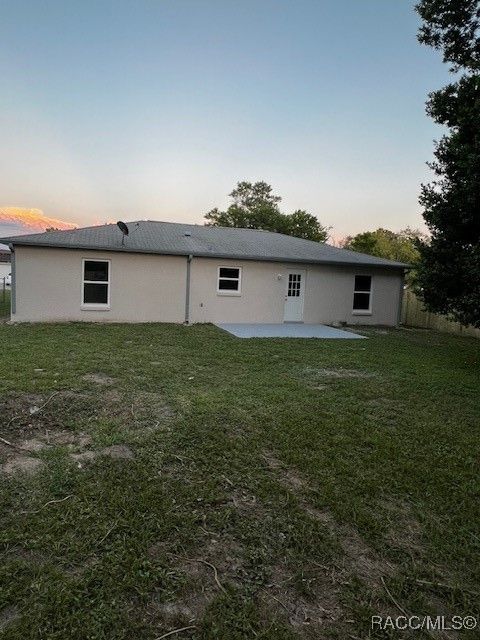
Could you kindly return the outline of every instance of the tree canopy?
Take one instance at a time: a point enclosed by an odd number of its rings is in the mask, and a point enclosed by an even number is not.
[[[436,144],[434,152],[435,160],[428,164],[435,175],[430,184],[422,185],[420,201],[424,211],[423,215],[431,234],[430,242],[419,242],[420,260],[418,270],[418,291],[427,309],[450,316],[464,324],[480,325],[480,64],[480,4],[478,0],[423,0],[417,4],[416,9],[423,21],[418,37],[420,42],[442,51],[444,60],[456,74],[456,81],[431,94],[427,103],[427,112],[435,122],[450,129]]]
[[[246,181],[238,182],[236,187],[229,195],[233,202],[224,212],[215,207],[205,215],[206,225],[213,226],[231,227],[266,230],[320,242],[325,242],[328,237],[328,229],[322,225],[316,217],[304,210],[297,210],[290,214],[281,213],[279,205],[282,197],[273,194],[272,187],[265,182],[261,181],[253,183]]]
[[[368,231],[352,236],[347,237],[342,244],[344,248],[375,256],[406,263],[414,265],[418,262],[420,255],[416,245],[418,240],[425,237],[419,230],[414,230],[407,228],[397,233],[387,229],[381,228],[374,231]]]

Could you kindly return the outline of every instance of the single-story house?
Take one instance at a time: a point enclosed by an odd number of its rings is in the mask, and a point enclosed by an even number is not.
[[[10,251],[2,250],[0,248],[0,291],[3,289],[4,281],[8,283],[11,271],[11,255]]]
[[[0,238],[12,251],[12,320],[18,322],[63,321],[214,323],[268,323],[301,322],[306,323],[396,325],[399,320],[405,264],[342,249],[325,244],[262,230],[226,228],[152,221],[128,222],[128,236],[115,224],[5,238]]]
[[[10,286],[10,274],[12,270],[10,259],[10,251],[6,251],[0,248],[0,293],[4,286]]]

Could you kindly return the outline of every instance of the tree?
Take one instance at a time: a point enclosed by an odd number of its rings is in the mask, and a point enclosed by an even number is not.
[[[397,233],[386,229],[380,228],[374,231],[369,231],[348,237],[343,241],[343,248],[371,255],[414,265],[418,262],[420,256],[416,241],[426,238],[419,230],[414,230],[407,228]]]
[[[424,210],[423,215],[431,234],[430,242],[419,242],[420,260],[418,270],[418,291],[427,309],[447,315],[462,323],[480,327],[480,37],[480,0],[421,0],[415,7],[423,21],[418,37],[420,42],[442,51],[444,60],[457,75],[456,81],[431,94],[427,103],[427,113],[439,124],[447,127],[451,130],[435,144],[435,161],[428,163],[434,174],[434,180],[421,188],[420,202]]]
[[[288,235],[320,242],[327,242],[329,229],[322,226],[316,217],[304,210],[297,210],[289,215],[284,215],[285,227],[284,233]]]
[[[417,230],[408,227],[396,233],[386,229],[380,228],[374,231],[369,231],[345,238],[342,244],[343,248],[379,257],[406,263],[412,265],[412,269],[407,272],[406,280],[409,284],[413,284],[416,280],[417,273],[416,268],[420,258],[420,253],[417,246],[419,241],[427,241],[426,235]]]
[[[229,195],[233,201],[226,211],[221,211],[217,208],[213,209],[204,216],[209,226],[235,227],[239,228],[260,229],[282,233],[293,236],[325,243],[328,236],[328,229],[322,226],[315,216],[303,210],[297,210],[291,214],[285,214],[280,211],[279,205],[281,197],[273,194],[272,187],[263,181],[253,183],[244,181],[237,183],[236,187]]]

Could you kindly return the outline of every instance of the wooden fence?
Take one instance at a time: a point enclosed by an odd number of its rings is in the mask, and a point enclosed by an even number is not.
[[[422,302],[418,299],[412,291],[406,290],[404,292],[402,308],[402,324],[412,327],[426,328],[449,333],[480,338],[480,329],[471,326],[465,327],[459,323],[450,321],[443,316],[432,313],[424,310]]]

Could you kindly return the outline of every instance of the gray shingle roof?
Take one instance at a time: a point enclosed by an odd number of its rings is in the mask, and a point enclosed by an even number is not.
[[[0,242],[8,244],[63,248],[173,255],[243,259],[282,262],[315,263],[364,266],[381,266],[389,268],[404,268],[409,265],[338,248],[325,244],[261,230],[216,227],[155,221],[127,222],[130,232],[122,247],[122,234],[115,224],[2,238]]]

